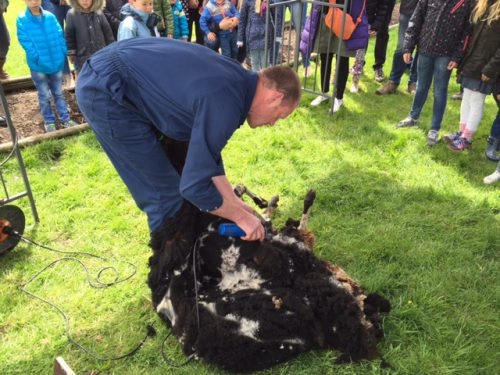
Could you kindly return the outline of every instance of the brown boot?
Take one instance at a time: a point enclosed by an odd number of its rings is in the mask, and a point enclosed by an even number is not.
[[[376,94],[381,95],[387,95],[395,93],[398,86],[394,81],[389,81],[388,83],[376,90]]]
[[[416,83],[414,82],[409,82],[408,85],[407,89],[408,93],[412,94],[410,95],[415,95],[416,91]]]
[[[10,77],[8,73],[3,68],[6,61],[7,60],[0,60],[0,79],[1,81],[6,80],[8,80]]]

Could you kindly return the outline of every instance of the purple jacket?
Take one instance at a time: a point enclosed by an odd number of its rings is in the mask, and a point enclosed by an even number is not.
[[[302,33],[300,45],[300,51],[305,54],[310,54],[314,47],[314,43],[318,29],[322,6],[313,3],[312,9],[310,15],[307,17],[304,29]],[[345,46],[347,50],[351,50],[366,49],[368,44],[368,31],[369,27],[365,10],[363,14],[361,23],[359,24],[349,40],[345,41]],[[347,12],[356,20],[360,13],[363,7],[363,0],[350,0],[350,7]],[[328,8],[327,6],[323,11],[323,15],[326,15]],[[343,0],[337,0],[337,4],[342,4]]]

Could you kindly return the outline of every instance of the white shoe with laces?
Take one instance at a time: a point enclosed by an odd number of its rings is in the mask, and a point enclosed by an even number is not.
[[[319,106],[322,103],[330,99],[328,97],[323,95],[319,95],[312,101],[310,105],[313,107]]]
[[[335,98],[334,103],[333,109],[333,113],[335,113],[339,111],[342,106],[343,108],[343,101],[344,100]]]

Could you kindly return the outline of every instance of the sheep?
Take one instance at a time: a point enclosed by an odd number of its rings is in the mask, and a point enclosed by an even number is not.
[[[152,292],[153,307],[178,339],[186,356],[192,356],[233,372],[247,372],[261,370],[291,359],[304,352],[317,349],[335,349],[341,351],[340,362],[379,358],[376,345],[382,336],[380,313],[390,311],[389,301],[377,294],[365,295],[361,286],[339,267],[327,261],[318,259],[313,253],[314,236],[307,228],[307,222],[315,197],[314,191],[307,192],[301,220],[289,219],[281,230],[273,229],[269,215],[277,207],[278,198],[274,197],[268,202],[254,195],[243,186],[236,186],[235,193],[240,196],[249,195],[259,207],[266,209],[262,217],[270,235],[264,242],[247,242],[237,238],[220,236],[216,229],[224,220],[200,211],[186,201],[176,217],[167,221],[152,238],[153,255],[149,261],[148,284]]]

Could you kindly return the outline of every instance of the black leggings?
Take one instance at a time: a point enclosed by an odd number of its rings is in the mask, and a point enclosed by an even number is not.
[[[333,58],[334,54],[330,53],[328,54],[320,54],[321,66],[321,87],[323,93],[328,93],[329,91],[331,72]],[[346,86],[349,73],[349,57],[340,57],[338,77],[336,99],[342,99],[345,91]]]

